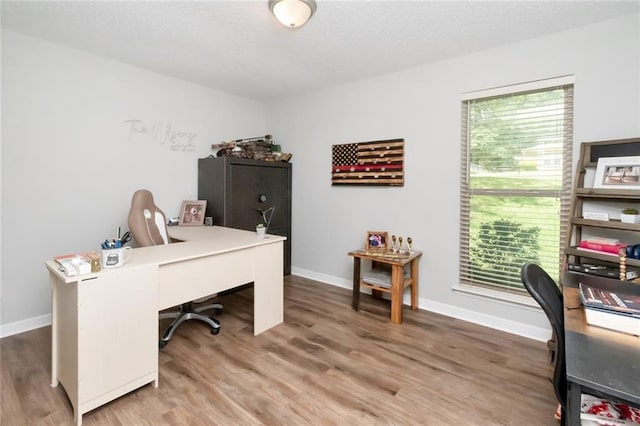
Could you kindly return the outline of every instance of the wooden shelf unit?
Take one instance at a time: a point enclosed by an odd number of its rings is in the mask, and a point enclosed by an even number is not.
[[[570,213],[571,212],[569,228],[565,245],[565,263],[579,264],[588,263],[595,263],[620,268],[620,278],[624,277],[626,265],[640,267],[640,259],[629,259],[619,255],[580,250],[576,247],[583,237],[583,232],[590,232],[602,237],[607,237],[613,234],[624,234],[629,240],[624,243],[640,243],[640,224],[623,223],[618,219],[613,218],[608,221],[583,218],[584,207],[585,201],[594,205],[620,204],[640,206],[640,189],[602,189],[585,186],[585,178],[590,171],[595,177],[595,172],[599,158],[613,157],[640,156],[640,138],[615,140],[592,142],[586,142],[581,145],[581,151],[576,172]]]

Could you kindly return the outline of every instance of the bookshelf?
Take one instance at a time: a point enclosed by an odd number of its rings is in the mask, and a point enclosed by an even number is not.
[[[598,159],[610,157],[631,157],[640,156],[640,138],[623,139],[582,143],[577,166],[571,204],[569,229],[565,246],[565,266],[592,264],[618,269],[620,279],[626,279],[626,270],[629,266],[640,268],[640,260],[627,258],[623,249],[619,255],[578,249],[578,245],[582,240],[597,237],[618,239],[624,244],[640,244],[640,224],[622,223],[619,218],[621,210],[628,207],[640,208],[640,189],[633,188],[627,189],[610,189],[594,188]],[[585,218],[587,212],[608,215],[608,220]]]

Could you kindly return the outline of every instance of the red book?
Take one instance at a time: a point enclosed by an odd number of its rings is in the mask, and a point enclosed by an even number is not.
[[[623,244],[610,244],[598,243],[584,240],[579,243],[579,247],[582,248],[618,255],[621,249],[625,248],[627,246]]]

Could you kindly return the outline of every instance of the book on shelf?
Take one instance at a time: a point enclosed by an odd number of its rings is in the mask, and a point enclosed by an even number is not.
[[[613,245],[620,244],[621,244],[621,241],[615,238],[599,237],[588,237],[583,240],[586,241],[596,243]]]
[[[613,254],[618,255],[621,249],[625,248],[627,246],[619,242],[612,244],[589,240],[583,240],[579,242],[578,248]]]
[[[579,264],[570,264],[567,265],[569,270],[588,274],[611,278],[618,279],[620,278],[620,268],[615,267],[585,263]],[[627,265],[625,273],[625,280],[633,280],[640,277],[640,269],[628,266]]]
[[[384,271],[368,271],[363,273],[361,277],[364,282],[381,287],[390,288],[391,286],[391,276],[390,272]]]
[[[578,246],[574,247],[579,251],[594,253],[609,256],[614,260],[611,261],[618,261],[619,255],[617,254],[591,249]]]
[[[361,278],[363,282],[380,287],[387,288],[391,288],[391,270],[381,270],[371,269],[373,270],[366,271],[361,274]],[[410,275],[409,270],[405,269],[403,275],[405,279],[411,276]]]

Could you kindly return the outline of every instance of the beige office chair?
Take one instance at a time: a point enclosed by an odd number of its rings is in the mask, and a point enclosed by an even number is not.
[[[156,206],[152,195],[150,191],[142,189],[137,191],[133,194],[130,212],[128,218],[128,223],[131,234],[140,247],[166,244],[170,243],[169,237],[166,225],[166,218],[163,212]],[[201,303],[216,295],[212,295],[205,298],[182,304],[179,311],[163,313],[158,317],[162,319],[173,318],[174,320],[165,331],[159,342],[160,349],[164,347],[172,337],[178,326],[186,320],[195,319],[202,321],[210,325],[212,334],[218,334],[221,326],[218,320],[200,312],[213,309],[219,312],[223,309],[222,305],[217,303],[194,308],[192,303]]]

